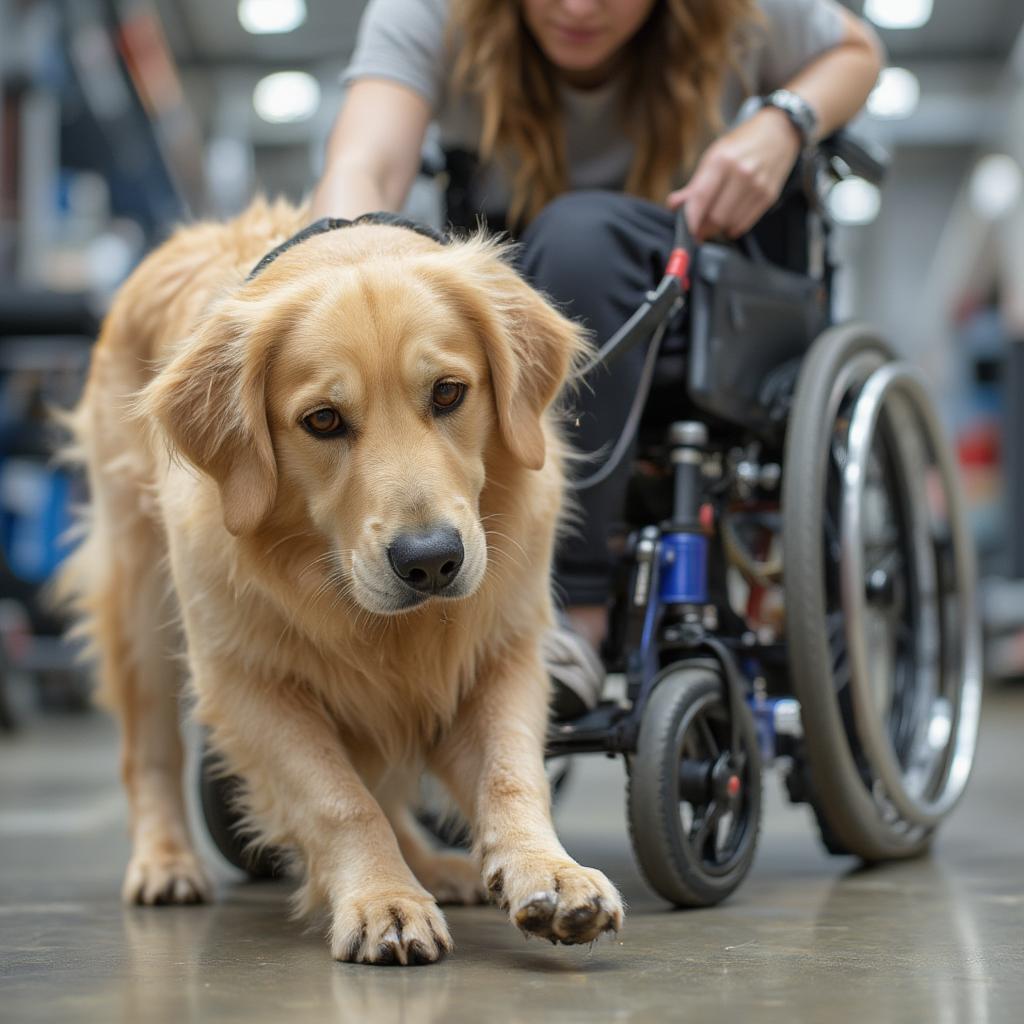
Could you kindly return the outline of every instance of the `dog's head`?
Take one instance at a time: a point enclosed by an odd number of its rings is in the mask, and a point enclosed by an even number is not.
[[[199,329],[147,389],[140,408],[160,422],[173,448],[218,483],[226,528],[237,536],[254,534],[273,522],[276,531],[311,524],[329,543],[334,583],[364,608],[381,615],[403,612],[431,598],[467,597],[480,586],[487,564],[487,546],[478,503],[496,456],[511,466],[538,471],[545,463],[544,415],[585,346],[579,329],[555,310],[505,263],[497,246],[479,238],[443,246],[401,228],[364,225],[310,239],[284,254],[209,313]]]

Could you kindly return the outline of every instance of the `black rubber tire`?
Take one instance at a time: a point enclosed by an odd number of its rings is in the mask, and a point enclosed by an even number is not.
[[[245,873],[253,880],[279,879],[283,873],[280,858],[271,850],[264,849],[255,854],[247,843],[240,826],[240,816],[235,807],[235,798],[240,782],[236,777],[226,776],[219,771],[217,758],[207,748],[203,755],[200,767],[200,808],[208,833],[221,855],[232,865]]]
[[[680,752],[687,713],[702,703],[723,702],[723,683],[716,669],[704,667],[682,667],[668,673],[657,685],[645,709],[638,738],[637,751],[630,761],[627,806],[630,834],[636,859],[649,886],[667,901],[679,907],[709,907],[722,901],[736,889],[748,872],[755,856],[761,821],[761,765],[755,725],[746,702],[740,706],[740,732],[748,761],[746,798],[749,802],[740,856],[725,875],[711,876],[692,860],[684,836],[680,814],[678,787]]]
[[[890,347],[869,328],[857,323],[828,329],[812,346],[801,368],[788,425],[783,463],[782,508],[787,647],[793,691],[800,703],[808,765],[814,795],[812,806],[820,824],[825,844],[831,853],[852,854],[870,862],[915,857],[927,850],[934,830],[908,830],[902,823],[885,820],[860,775],[836,697],[826,615],[827,601],[824,562],[824,515],[829,448],[825,440],[831,436],[829,400],[837,378],[850,361],[864,354],[877,354],[881,365],[894,359]]]
[[[218,769],[218,759],[207,749],[201,761],[199,783],[200,809],[208,834],[219,852],[231,865],[246,873],[252,880],[267,880],[283,877],[284,871],[281,856],[273,849],[262,849],[253,854],[241,829],[241,818],[235,808],[235,801],[240,782],[236,777],[223,775]],[[443,818],[428,810],[421,810],[417,815],[418,820],[443,846],[465,849],[470,847],[468,828],[457,819]],[[552,806],[558,803],[571,772],[571,764],[567,762],[561,770],[552,776]]]

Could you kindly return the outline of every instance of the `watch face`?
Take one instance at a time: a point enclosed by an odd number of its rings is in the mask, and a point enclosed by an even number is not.
[[[813,136],[817,125],[817,118],[809,104],[796,94],[787,90],[778,90],[768,97],[768,102],[787,114],[804,136],[805,142],[809,142]]]

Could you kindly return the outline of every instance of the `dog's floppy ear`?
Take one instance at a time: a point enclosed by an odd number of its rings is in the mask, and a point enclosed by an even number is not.
[[[230,299],[216,307],[142,393],[137,408],[141,415],[160,424],[174,450],[218,483],[225,525],[236,536],[253,532],[268,515],[277,492],[277,467],[267,419],[265,400],[265,383],[271,344],[279,325],[275,318],[261,317],[253,304]]]
[[[563,387],[569,375],[589,348],[584,329],[558,312],[539,292],[526,283],[504,260],[496,243],[478,236],[453,247],[452,260],[459,265],[461,279],[473,283],[473,296],[461,292],[463,311],[476,321],[484,339],[497,409],[498,424],[505,447],[522,466],[536,470],[543,468],[546,454],[543,416]]]

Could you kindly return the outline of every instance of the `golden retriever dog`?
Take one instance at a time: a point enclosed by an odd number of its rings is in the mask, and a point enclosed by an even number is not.
[[[228,768],[244,779],[244,811],[259,840],[295,851],[303,870],[300,909],[327,909],[331,952],[340,961],[410,964],[437,961],[453,944],[438,902],[475,902],[489,892],[523,932],[563,943],[588,943],[622,923],[621,898],[604,875],[572,860],[555,835],[543,762],[549,691],[540,642],[552,623],[549,565],[562,506],[564,451],[550,408],[585,346],[579,330],[517,276],[494,243],[479,237],[443,244],[401,226],[361,223],[307,237],[246,278],[259,258],[303,226],[304,210],[258,202],[234,222],[183,228],[141,264],[116,298],[97,344],[82,401],[70,417],[92,490],[84,539],[66,566],[61,584],[98,656],[101,698],[120,718],[133,848],[122,893],[130,904],[192,903],[211,893],[185,823],[177,695],[185,665],[196,714]],[[473,855],[439,851],[425,839],[410,809],[424,769],[439,778],[472,825]]]

